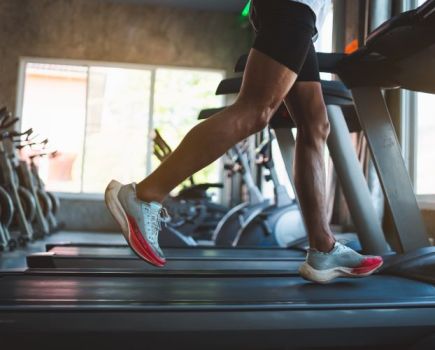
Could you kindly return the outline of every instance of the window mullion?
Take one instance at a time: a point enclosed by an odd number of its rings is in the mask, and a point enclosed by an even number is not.
[[[418,128],[417,93],[407,90],[402,90],[402,112],[401,125],[402,135],[401,140],[403,156],[406,164],[411,181],[415,190],[417,183],[417,160],[418,136],[417,132]]]
[[[149,109],[148,130],[147,145],[146,168],[146,174],[149,175],[152,171],[152,159],[153,151],[152,153],[153,145],[153,139],[148,136],[152,133],[154,126],[154,110],[155,92],[156,74],[156,70],[154,67],[151,71],[150,81],[149,104]]]
[[[84,193],[84,178],[85,166],[86,148],[87,134],[88,118],[89,102],[90,80],[90,66],[88,66],[87,69],[86,89],[85,110],[84,132],[83,144],[82,149],[81,175],[80,184],[80,193]]]

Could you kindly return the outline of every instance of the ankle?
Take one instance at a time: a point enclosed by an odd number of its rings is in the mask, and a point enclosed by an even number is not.
[[[335,240],[333,236],[329,236],[329,235],[324,238],[315,240],[311,242],[310,243],[310,248],[314,249],[320,252],[327,253],[331,252],[335,245]]]
[[[150,190],[144,186],[140,184],[139,183],[136,187],[136,197],[140,200],[144,202],[149,203],[153,202],[162,203],[165,197]]]

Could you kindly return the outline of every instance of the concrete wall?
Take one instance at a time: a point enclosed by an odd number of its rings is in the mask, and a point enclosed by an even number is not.
[[[240,27],[236,14],[186,10],[166,7],[151,6],[96,0],[1,0],[0,5],[0,75],[0,105],[8,105],[11,109],[15,108],[19,57],[26,56],[94,60],[161,65],[213,68],[231,71],[237,57],[249,48],[250,40],[250,32]]]

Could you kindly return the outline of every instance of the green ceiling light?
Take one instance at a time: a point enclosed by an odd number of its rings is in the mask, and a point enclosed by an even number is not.
[[[243,18],[247,18],[249,15],[250,11],[251,1],[248,1],[248,2],[245,6],[241,13],[241,17]]]

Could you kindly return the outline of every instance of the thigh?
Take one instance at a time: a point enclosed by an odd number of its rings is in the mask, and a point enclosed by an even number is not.
[[[238,98],[239,101],[243,101],[254,105],[278,107],[287,95],[297,78],[297,74],[285,66],[276,61],[265,54],[253,48],[249,54],[246,67],[244,73],[242,85]]]

